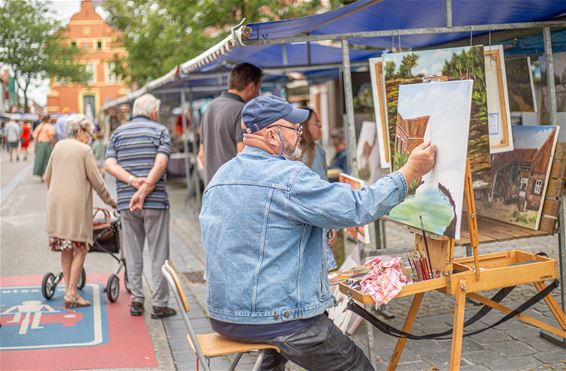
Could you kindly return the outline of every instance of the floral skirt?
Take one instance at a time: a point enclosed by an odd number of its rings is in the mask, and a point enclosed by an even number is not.
[[[55,237],[49,237],[49,247],[51,251],[55,252],[68,251],[76,249],[84,249],[89,250],[89,244],[85,242],[68,240]]]

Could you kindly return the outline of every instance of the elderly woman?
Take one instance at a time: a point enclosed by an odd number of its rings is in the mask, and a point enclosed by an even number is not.
[[[92,150],[87,143],[92,139],[93,124],[83,115],[72,115],[66,123],[66,130],[68,138],[57,143],[53,150],[44,176],[44,180],[48,188],[47,213],[46,223],[50,249],[61,253],[61,264],[66,286],[66,291],[64,301],[67,308],[90,306],[90,302],[79,296],[77,289],[77,284],[88,250],[93,238],[92,217],[93,199],[92,192],[93,188],[104,202],[112,207],[116,207],[116,202],[112,197],[100,174]]]

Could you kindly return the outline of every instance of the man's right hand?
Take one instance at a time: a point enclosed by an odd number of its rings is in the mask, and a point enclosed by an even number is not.
[[[405,178],[407,184],[409,184],[431,171],[434,166],[435,162],[436,146],[429,141],[427,141],[422,143],[412,151],[406,164],[399,170]]]

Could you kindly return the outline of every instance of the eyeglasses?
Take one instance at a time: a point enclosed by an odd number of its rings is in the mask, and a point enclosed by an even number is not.
[[[269,128],[276,127],[280,127],[292,130],[297,132],[297,135],[301,135],[303,131],[303,125],[301,124],[297,126],[297,128],[281,125],[275,125],[269,126]]]

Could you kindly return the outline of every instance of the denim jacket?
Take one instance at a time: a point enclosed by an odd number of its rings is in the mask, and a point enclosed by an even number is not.
[[[222,166],[214,176],[204,193],[200,221],[206,259],[207,300],[210,317],[221,321],[245,324],[266,324],[312,317],[321,314],[334,303],[327,278],[327,272],[323,249],[323,229],[365,225],[386,214],[405,197],[407,187],[404,177],[398,172],[391,173],[370,186],[354,191],[349,185],[324,181],[300,161],[291,161],[247,145],[242,153]]]

